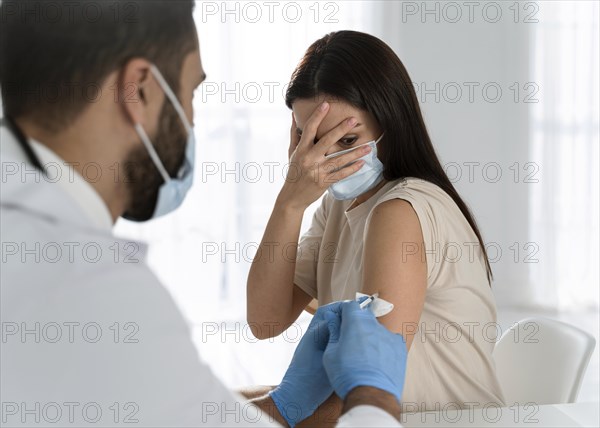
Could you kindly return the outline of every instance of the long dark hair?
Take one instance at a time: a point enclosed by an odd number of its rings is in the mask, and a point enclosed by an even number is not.
[[[286,104],[290,109],[296,99],[314,99],[320,95],[328,95],[347,102],[357,108],[372,114],[386,134],[378,147],[379,156],[384,166],[384,178],[389,181],[407,177],[414,177],[426,180],[440,187],[452,198],[467,220],[477,237],[485,258],[488,281],[491,287],[493,276],[486,250],[475,220],[466,204],[461,198],[449,179],[440,163],[427,131],[410,77],[403,64],[391,48],[381,40],[368,34],[352,31],[341,31],[328,34],[311,45],[293,74],[286,95]]]

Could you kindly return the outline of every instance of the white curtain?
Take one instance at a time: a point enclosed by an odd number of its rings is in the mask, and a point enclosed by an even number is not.
[[[531,283],[537,304],[555,309],[573,309],[598,308],[600,291],[598,270],[599,262],[599,177],[598,173],[599,147],[599,17],[598,1],[552,2],[540,2],[539,24],[532,25],[532,78],[540,87],[540,103],[532,104],[531,145],[533,160],[539,168],[539,182],[531,186],[530,215],[531,240],[539,251],[534,257],[539,261],[531,264]]]

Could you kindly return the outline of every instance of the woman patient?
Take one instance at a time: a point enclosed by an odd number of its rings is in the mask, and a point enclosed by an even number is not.
[[[248,278],[247,320],[256,336],[262,339],[278,335],[292,324],[315,298],[320,306],[337,300],[354,299],[357,292],[374,294],[394,304],[394,311],[378,319],[387,328],[404,336],[409,350],[407,372],[402,402],[406,411],[440,410],[449,404],[454,407],[481,407],[489,403],[505,405],[496,375],[492,352],[495,341],[496,308],[491,287],[492,274],[482,238],[474,218],[444,172],[427,131],[409,75],[398,57],[384,42],[367,34],[350,31],[339,31],[325,36],[310,47],[294,72],[286,96],[286,103],[293,112],[291,134],[289,174],[279,194]],[[304,210],[326,192],[307,233],[299,237]]]

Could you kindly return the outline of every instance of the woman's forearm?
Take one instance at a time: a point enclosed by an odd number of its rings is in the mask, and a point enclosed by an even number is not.
[[[257,338],[267,338],[279,334],[287,328],[311,299],[302,291],[296,292],[296,302],[294,302],[295,287],[293,283],[296,263],[296,254],[302,218],[306,208],[319,199],[331,184],[347,177],[360,169],[364,163],[360,158],[370,151],[368,147],[330,159],[325,156],[330,149],[358,123],[356,118],[347,118],[324,135],[317,141],[316,135],[320,125],[329,110],[329,102],[322,102],[305,123],[297,124],[293,115],[290,131],[290,168],[254,260],[249,274],[247,288],[247,315],[250,328]],[[298,135],[298,125],[302,126],[302,137]]]
[[[304,209],[292,205],[278,199],[276,203],[250,270],[247,285],[247,316],[249,325],[255,336],[260,339],[272,337],[282,332],[293,322],[292,315],[294,287],[293,283],[296,261],[297,248]]]

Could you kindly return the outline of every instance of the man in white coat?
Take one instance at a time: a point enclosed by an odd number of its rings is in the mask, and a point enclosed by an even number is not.
[[[333,391],[344,400],[344,410],[338,426],[397,426],[406,359],[405,339],[388,331],[355,302],[338,302],[318,309],[280,385],[268,395],[248,401],[227,389],[199,359],[187,325],[169,294],[145,263],[146,245],[114,238],[111,228],[119,216],[140,222],[171,212],[179,206],[192,183],[194,164],[192,92],[204,81],[191,0],[173,1],[50,2],[4,0],[0,7],[0,73],[4,118],[0,131],[1,169],[1,385],[2,424],[8,426],[124,426],[157,427],[294,425],[312,415]],[[316,111],[312,121],[317,125],[324,116]],[[340,125],[330,136],[347,131]],[[315,135],[305,135],[311,145]]]

